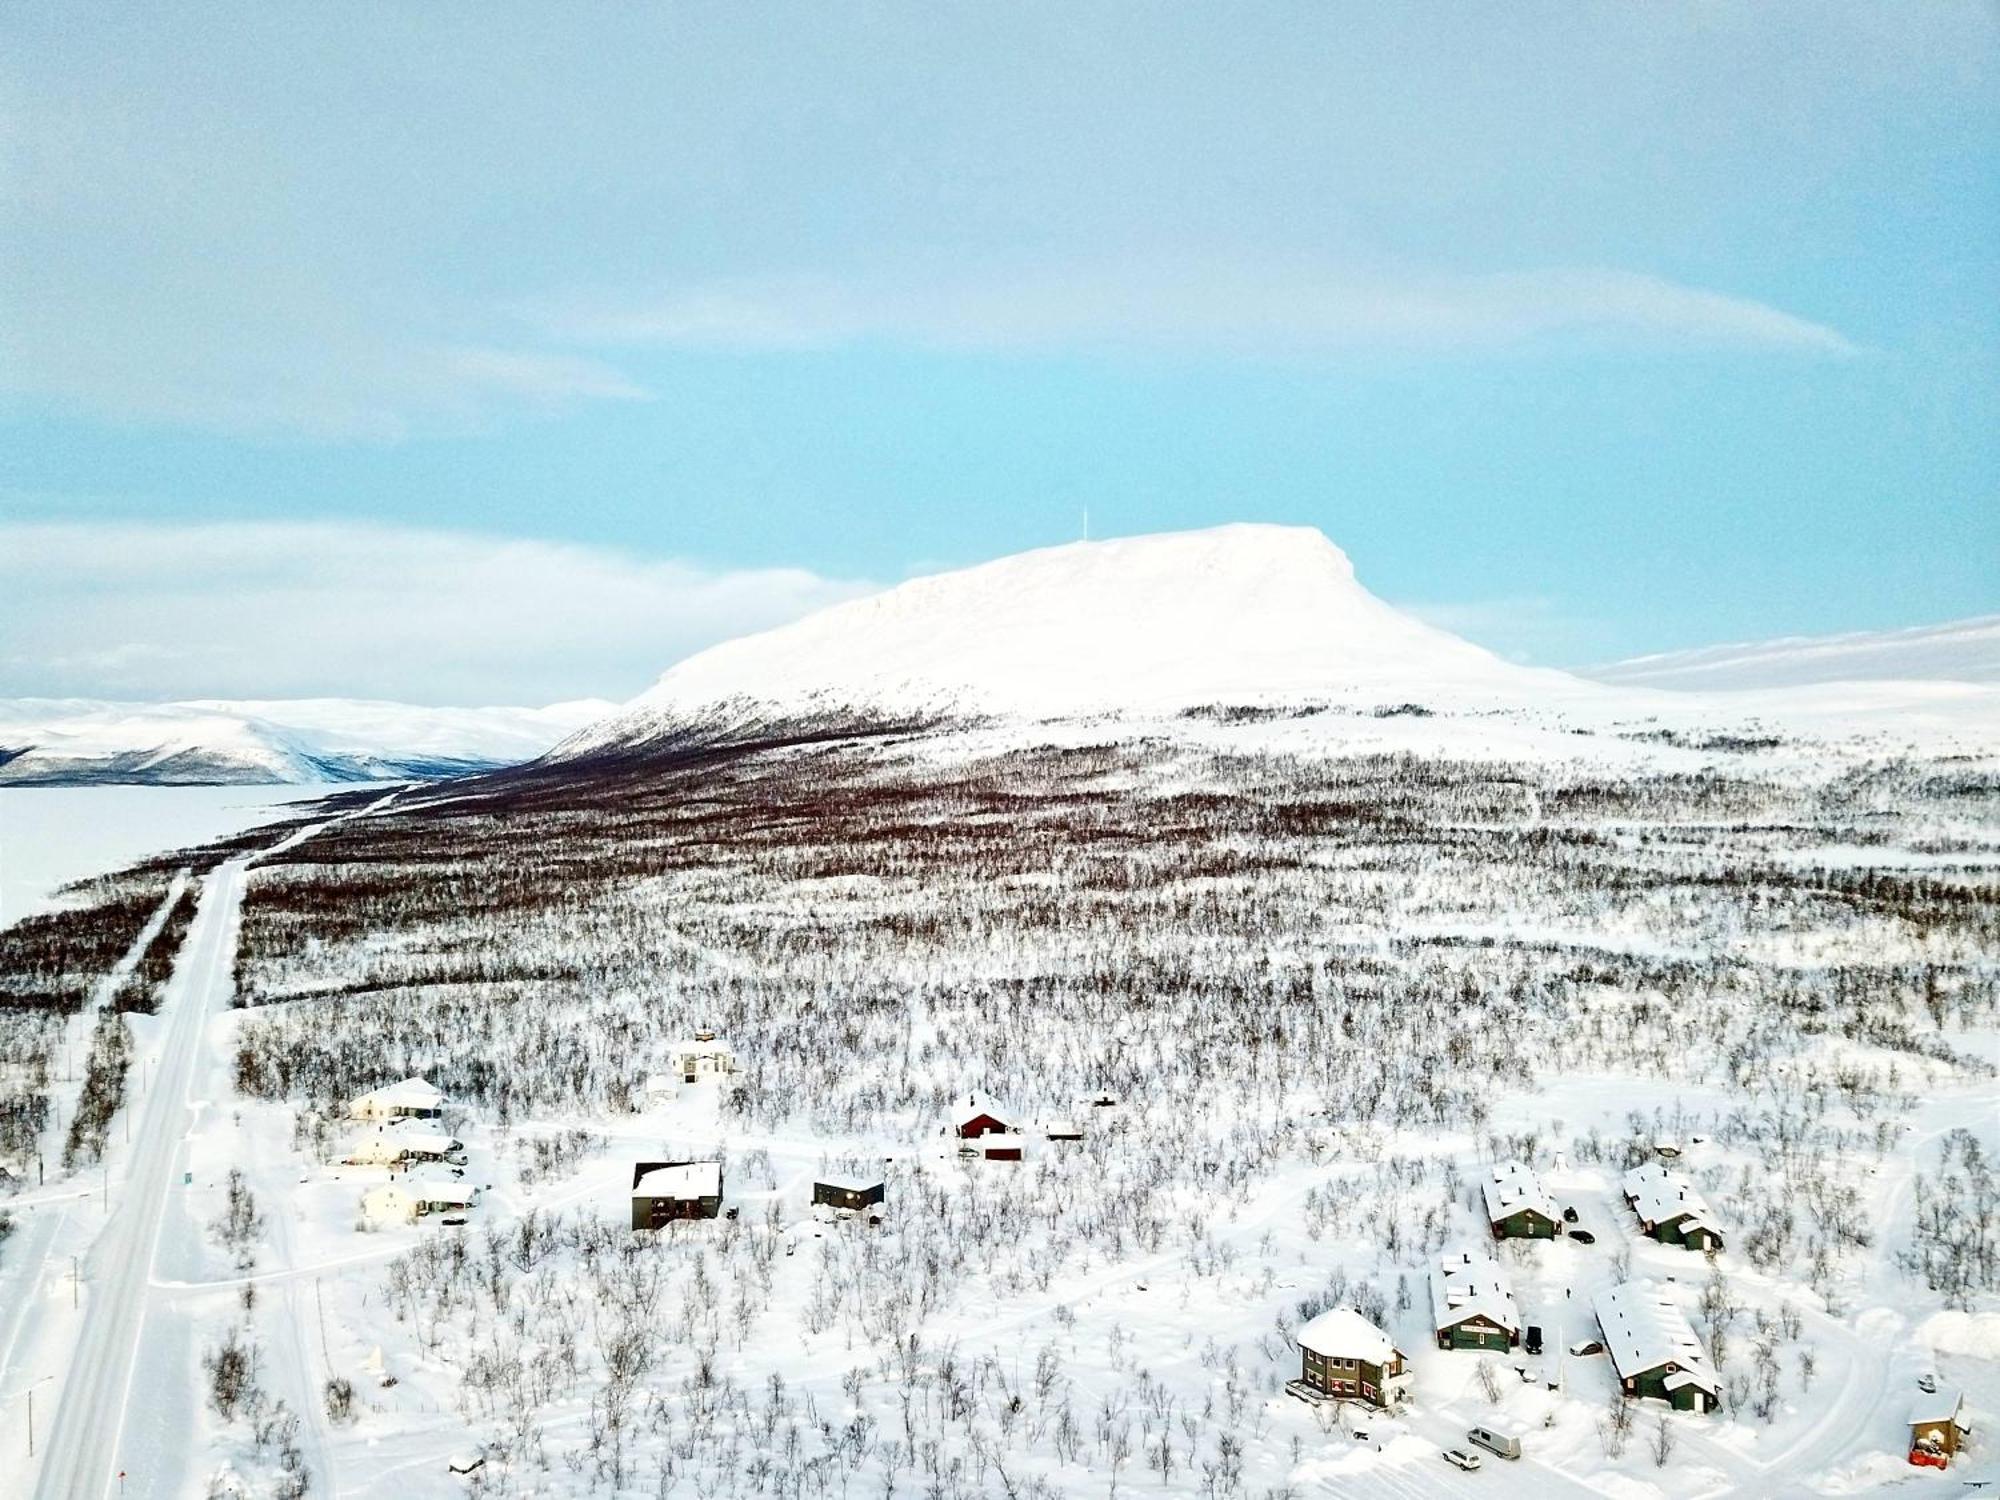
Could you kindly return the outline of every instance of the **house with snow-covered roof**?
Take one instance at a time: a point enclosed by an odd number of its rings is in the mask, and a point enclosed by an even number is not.
[[[1627,1282],[1598,1293],[1593,1303],[1605,1347],[1610,1357],[1622,1392],[1628,1397],[1660,1399],[1680,1410],[1709,1412],[1720,1403],[1720,1384],[1702,1344],[1679,1306],[1648,1282]]]
[[[1723,1246],[1722,1234],[1704,1197],[1683,1174],[1655,1161],[1627,1171],[1622,1182],[1624,1196],[1636,1215],[1642,1232],[1660,1242],[1702,1251],[1720,1250]]]
[[[722,1171],[719,1161],[642,1162],[635,1164],[631,1196],[631,1229],[653,1229],[675,1220],[719,1217],[722,1197]]]
[[[736,1072],[736,1059],[732,1047],[718,1040],[713,1030],[703,1028],[695,1032],[692,1037],[673,1043],[669,1049],[671,1071],[685,1083],[694,1083],[706,1078],[726,1077]]]
[[[1500,1266],[1489,1257],[1467,1250],[1444,1254],[1432,1267],[1430,1283],[1434,1326],[1439,1349],[1510,1350],[1521,1341],[1522,1320],[1513,1290]]]
[[[415,1119],[433,1119],[441,1116],[445,1102],[443,1093],[423,1078],[411,1077],[360,1095],[349,1102],[348,1113],[352,1119],[370,1121],[385,1121],[402,1118]]]
[[[477,1189],[459,1183],[419,1178],[405,1178],[371,1187],[363,1196],[361,1210],[363,1218],[371,1224],[411,1223],[426,1215],[460,1213],[476,1205]]]
[[[1286,1388],[1310,1400],[1358,1400],[1381,1408],[1399,1403],[1408,1392],[1406,1360],[1387,1333],[1352,1307],[1339,1307],[1323,1312],[1300,1327],[1296,1339],[1301,1351],[1301,1376]]]
[[[394,1119],[357,1134],[342,1159],[348,1165],[374,1165],[393,1166],[404,1162],[444,1160],[463,1150],[462,1143],[447,1132],[428,1128],[409,1119]]]
[[[1489,1222],[1494,1238],[1555,1238],[1560,1232],[1560,1211],[1531,1168],[1519,1161],[1493,1165],[1481,1185]]]
[[[1014,1134],[1016,1127],[997,1105],[975,1093],[967,1096],[965,1100],[952,1111],[951,1120],[953,1133],[961,1140],[972,1140],[991,1134]]]

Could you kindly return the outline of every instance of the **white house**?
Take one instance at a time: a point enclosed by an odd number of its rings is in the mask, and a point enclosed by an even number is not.
[[[1680,1307],[1647,1282],[1627,1282],[1598,1293],[1593,1304],[1607,1351],[1625,1396],[1660,1398],[1680,1410],[1711,1411],[1720,1403],[1720,1385],[1705,1350]]]
[[[398,1119],[379,1124],[373,1130],[362,1132],[353,1139],[342,1161],[351,1165],[393,1165],[408,1161],[442,1160],[463,1149],[462,1143],[448,1134]]]
[[[736,1062],[732,1047],[715,1039],[713,1031],[704,1030],[696,1032],[692,1038],[673,1043],[669,1050],[671,1071],[685,1083],[693,1083],[709,1077],[726,1077],[736,1072]]]
[[[1483,1254],[1461,1251],[1444,1255],[1431,1271],[1431,1289],[1434,1329],[1439,1349],[1478,1349],[1506,1351],[1520,1342],[1522,1318],[1512,1288],[1498,1264]]]
[[[355,1120],[384,1121],[401,1118],[435,1119],[442,1114],[444,1095],[423,1078],[409,1078],[360,1095],[349,1103],[349,1116]]]
[[[477,1204],[477,1190],[459,1183],[406,1178],[371,1187],[362,1198],[362,1216],[372,1224],[410,1223],[428,1214],[462,1212]]]

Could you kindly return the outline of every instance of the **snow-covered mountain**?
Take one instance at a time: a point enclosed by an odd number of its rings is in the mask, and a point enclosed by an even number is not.
[[[669,739],[738,737],[780,725],[1002,717],[1045,718],[1170,714],[1195,707],[1376,706],[1416,702],[1458,709],[1602,696],[1608,691],[1558,672],[1521,667],[1393,608],[1363,588],[1342,551],[1314,528],[1234,524],[1211,530],[1067,544],[911,581],[877,595],[831,607],[796,623],[713,647],[674,666],[649,691],[556,749],[561,758]]]
[[[609,711],[614,705],[589,699],[541,708],[434,708],[365,700],[323,699],[252,701],[193,700],[158,705],[73,699],[0,699],[0,785],[125,784],[280,784],[433,777],[494,768],[536,758],[558,740]]]
[[[1945,624],[1876,632],[1859,632],[1731,644],[1637,657],[1593,670],[1588,675],[1605,683],[1678,690],[1739,690],[1796,687],[1849,682],[1952,682],[2000,685],[2000,615],[1988,615]]]

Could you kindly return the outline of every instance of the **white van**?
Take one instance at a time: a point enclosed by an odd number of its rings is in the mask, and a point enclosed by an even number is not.
[[[1468,1430],[1467,1436],[1469,1441],[1501,1457],[1512,1460],[1521,1458],[1522,1449],[1519,1438],[1511,1433],[1487,1427],[1475,1427]]]

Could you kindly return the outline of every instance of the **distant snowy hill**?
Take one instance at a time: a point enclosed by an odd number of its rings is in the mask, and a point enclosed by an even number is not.
[[[1346,556],[1316,529],[1236,524],[1212,530],[1060,545],[906,583],[883,593],[829,608],[794,624],[720,645],[675,665],[646,694],[557,748],[558,759],[679,738],[733,738],[781,725],[1007,717],[1044,718],[1169,714],[1193,708],[1264,709],[1316,705],[1362,708],[1411,702],[1465,709],[1603,696],[1606,690],[1564,674],[1518,666],[1387,605],[1360,585]]]
[[[601,717],[614,706],[590,699],[542,708],[430,708],[375,701],[331,699],[248,701],[193,700],[159,705],[78,700],[0,700],[0,785],[171,784],[282,784],[432,777],[494,768],[536,758],[565,735]]]
[[[1954,682],[2000,685],[2000,615],[1989,615],[1946,624],[1878,632],[1860,632],[1734,644],[1638,657],[1593,670],[1588,675],[1605,683],[1677,690],[1734,690],[1808,686],[1845,682]]]

